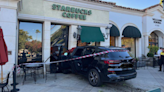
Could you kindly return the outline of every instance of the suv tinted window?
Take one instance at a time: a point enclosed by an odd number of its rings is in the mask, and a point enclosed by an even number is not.
[[[73,55],[79,56],[83,55],[82,54],[83,49],[79,49],[81,48],[77,49],[76,53]]]
[[[127,59],[131,59],[130,54],[129,56],[128,52],[111,52],[104,55],[105,58],[110,58],[108,59],[114,60]]]
[[[84,55],[87,55],[95,53],[95,48],[85,48],[84,53]]]

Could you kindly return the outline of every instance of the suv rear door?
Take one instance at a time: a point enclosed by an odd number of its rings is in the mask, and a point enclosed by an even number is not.
[[[86,57],[88,58],[83,58],[82,61],[82,65],[83,69],[89,68],[87,67],[93,62],[94,58],[95,57]],[[86,47],[83,51],[83,55],[82,53],[83,56],[88,55],[95,53],[95,48],[93,47]]]
[[[82,53],[84,49],[84,47],[78,47],[80,48],[76,48],[74,52],[71,54],[73,55],[72,58],[76,58],[82,56]],[[82,67],[82,63],[81,59],[78,59],[73,61],[75,63],[72,63],[76,66],[74,66],[76,71],[79,72],[77,71],[81,71]]]

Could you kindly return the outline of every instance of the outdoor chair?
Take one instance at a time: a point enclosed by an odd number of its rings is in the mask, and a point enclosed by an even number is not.
[[[4,92],[4,88],[7,87],[8,91],[9,92],[9,90],[7,86],[8,85],[10,72],[9,72],[7,76],[6,81],[5,83],[0,83],[1,92]]]
[[[147,59],[143,57],[139,57],[138,60],[137,64],[137,68],[145,67],[146,66],[145,59]]]
[[[148,67],[149,66],[151,65],[151,63],[150,59],[152,58],[147,58],[145,61],[147,69]],[[144,69],[145,69],[145,68],[144,67]]]

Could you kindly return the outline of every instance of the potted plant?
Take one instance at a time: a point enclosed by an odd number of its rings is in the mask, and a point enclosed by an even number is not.
[[[156,54],[157,50],[158,52],[159,47],[157,46],[148,46],[149,50],[149,52],[154,53],[152,54]]]

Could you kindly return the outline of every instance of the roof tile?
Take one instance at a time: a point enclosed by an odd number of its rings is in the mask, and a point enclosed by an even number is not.
[[[157,6],[160,6],[163,7],[159,4],[157,4],[149,7],[142,10],[141,9],[137,9],[133,8],[120,6],[116,5],[116,3],[111,2],[107,2],[99,0],[85,0],[83,1],[87,1],[99,3],[110,5],[114,5],[112,6],[124,9],[132,10],[142,12],[144,12],[149,9],[153,8]]]

